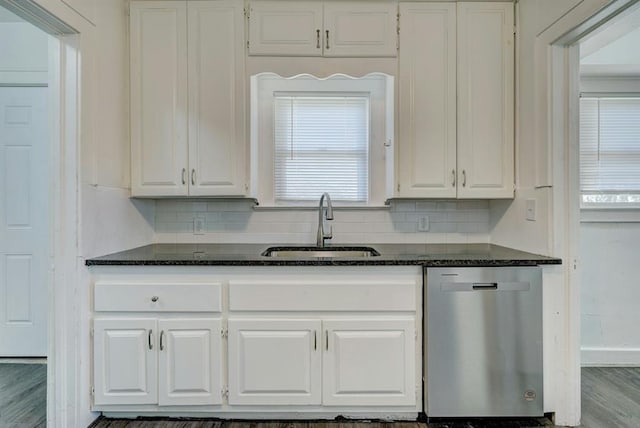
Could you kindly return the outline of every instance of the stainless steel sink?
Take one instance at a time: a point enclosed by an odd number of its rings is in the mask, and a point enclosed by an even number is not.
[[[357,247],[345,246],[343,247],[270,247],[261,254],[264,256],[282,258],[364,258],[377,256],[381,255],[373,248],[369,247]]]

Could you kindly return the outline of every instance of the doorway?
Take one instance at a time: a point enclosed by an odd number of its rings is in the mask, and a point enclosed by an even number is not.
[[[46,415],[36,421],[27,417],[36,413],[31,410],[9,413],[6,408],[0,407],[0,417],[24,416],[29,419],[9,421],[10,426],[74,426],[75,408],[67,387],[75,373],[69,369],[79,366],[75,360],[65,352],[76,333],[69,328],[74,312],[67,307],[77,289],[76,269],[78,216],[77,209],[78,184],[77,179],[77,142],[79,119],[78,101],[79,87],[79,63],[78,32],[34,2],[15,2],[11,0],[0,0],[0,13],[34,33],[34,26],[44,31],[46,43],[44,47],[46,66],[35,67],[27,61],[23,67],[10,67],[0,72],[0,77],[17,80],[21,85],[1,85],[5,87],[32,88],[35,92],[44,88],[47,133],[43,139],[49,146],[49,159],[43,193],[47,195],[47,242],[31,255],[24,247],[17,250],[24,257],[16,257],[11,276],[31,285],[36,279],[27,266],[39,251],[46,256],[45,292],[41,294],[46,307],[38,312],[43,316],[45,327],[45,364],[29,373],[47,372],[40,401],[45,401],[44,410],[38,405],[38,415]],[[9,143],[11,163],[4,157],[0,172],[4,179],[11,168],[10,190],[16,194],[25,189],[24,180],[19,183],[15,175],[43,172],[33,167],[32,161],[38,156],[31,156],[36,146],[27,144]],[[0,111],[0,121],[16,128],[24,127],[32,122],[35,103],[31,107],[25,99],[11,98],[8,113]],[[20,198],[15,206],[13,198],[9,207],[12,232],[32,228],[37,215],[24,207],[36,204],[36,209],[45,209],[30,197],[27,204]],[[14,323],[19,325],[26,312],[35,319],[35,309],[24,309],[34,293],[32,287],[28,293],[12,290],[14,301],[22,303],[22,314],[14,307],[10,308]],[[14,56],[26,53],[12,48],[21,44],[24,34],[1,38],[10,44],[8,49],[1,50],[0,55]],[[14,376],[13,389],[3,388],[2,393],[24,389],[33,390],[25,376]],[[20,399],[21,395],[0,393],[0,406],[31,401]],[[72,21],[78,21],[55,6],[56,12]],[[28,224],[19,214],[29,213]],[[0,194],[4,195],[5,183],[0,186]],[[5,144],[1,144],[0,148],[6,156]],[[7,426],[7,420],[0,420],[0,425]],[[25,187],[32,191],[34,187],[30,184]],[[19,362],[33,363],[33,359]],[[28,164],[30,171],[22,170]],[[16,78],[16,74],[23,74],[22,78]],[[6,7],[13,15],[1,7]]]
[[[51,194],[50,190],[52,153],[48,80],[49,48],[49,35],[5,9],[0,6],[0,335],[0,426],[29,426],[38,427],[46,425],[47,356],[48,352],[49,286],[51,278]]]

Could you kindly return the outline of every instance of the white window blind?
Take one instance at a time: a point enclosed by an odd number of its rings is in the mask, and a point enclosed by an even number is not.
[[[369,98],[360,94],[349,95],[309,94],[274,94],[274,198],[276,202],[317,201],[324,192],[329,192],[333,200],[349,202],[367,202],[369,194]]]
[[[580,105],[580,183],[583,205],[596,204],[633,204],[640,203],[640,98],[624,98],[582,97]]]

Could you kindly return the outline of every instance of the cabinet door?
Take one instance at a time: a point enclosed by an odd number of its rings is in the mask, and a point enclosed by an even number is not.
[[[400,102],[398,155],[399,159],[398,180],[398,197],[437,197],[456,198],[456,7],[455,3],[401,3],[400,14],[399,91]]]
[[[221,340],[221,330],[222,324],[220,319],[168,319],[157,322],[160,333],[158,347],[159,373],[159,388],[158,401],[159,405],[214,405],[222,403],[222,396],[221,367],[222,363]]]
[[[138,404],[150,404],[157,403],[157,356],[155,348],[157,335],[156,320],[152,319],[94,319],[94,371],[95,405]]]
[[[458,198],[512,198],[514,194],[514,30],[513,3],[474,2],[470,3],[458,3],[458,192]]]
[[[317,56],[322,56],[323,24],[323,6],[321,2],[269,1],[259,1],[250,4],[249,25],[249,55]]]
[[[416,402],[415,347],[415,319],[411,317],[389,319],[327,320],[322,323],[328,337],[323,358],[323,405],[336,405],[363,406],[370,405],[401,405],[414,406]]]
[[[229,337],[229,405],[304,405],[321,403],[321,341],[320,335],[321,321],[312,319],[228,319]]]
[[[372,2],[363,3],[357,2],[327,2],[324,6],[324,31],[322,35],[324,43],[324,56],[337,57],[395,57],[397,53],[397,5],[393,2],[376,3]]]
[[[188,1],[189,146],[189,195],[194,196],[211,196],[244,195],[246,178],[245,164],[244,63],[243,41],[244,35],[242,4],[234,0],[218,1]]]
[[[130,3],[130,63],[131,119],[131,196],[174,196],[187,194],[187,61],[186,2],[174,1],[144,1]]]

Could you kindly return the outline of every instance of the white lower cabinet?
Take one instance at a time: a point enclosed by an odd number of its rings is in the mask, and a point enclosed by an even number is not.
[[[420,307],[422,272],[420,267],[269,267],[132,267],[93,268],[93,411],[104,412],[107,416],[128,415],[196,416],[246,419],[291,416],[299,418],[334,418],[340,415],[356,418],[376,418],[414,419],[422,409],[421,345],[422,339]]]
[[[406,318],[342,320],[338,319],[323,320],[325,331],[325,351],[323,355],[323,395],[322,400],[324,405],[351,405],[355,406],[368,405],[414,405],[416,401],[415,370],[415,319],[411,317]]]
[[[121,318],[95,318],[94,323],[94,402],[96,406],[105,405],[156,404],[162,406],[185,405],[214,405],[222,403],[221,361],[221,318],[185,319]]]
[[[213,405],[222,404],[221,360],[222,355],[221,334],[222,323],[220,319],[169,319],[157,321],[160,332],[158,354],[159,363],[158,368],[158,404],[162,406],[167,405]]]
[[[232,319],[228,321],[229,335],[229,405],[309,405],[321,403],[321,361],[319,345],[321,326],[320,320],[304,319]]]
[[[94,385],[95,393],[94,400],[96,405],[109,404],[151,404],[157,402],[157,356],[154,349],[155,340],[152,335],[157,334],[156,319],[94,319]]]
[[[229,405],[314,405],[335,406],[407,406],[416,404],[415,369],[415,317],[376,318],[356,319],[293,319],[229,318]]]

